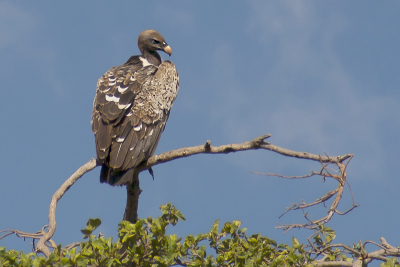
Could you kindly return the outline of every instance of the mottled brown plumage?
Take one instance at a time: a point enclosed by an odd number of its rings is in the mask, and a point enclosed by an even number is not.
[[[156,50],[161,50],[171,55],[172,51],[160,34],[153,30],[145,30],[138,37],[138,47],[143,55],[130,57],[125,64],[110,69],[98,80],[96,94],[93,105],[92,122],[92,130],[95,135],[97,160],[103,164],[99,180],[114,185],[122,185],[127,183],[132,179],[134,168],[147,159],[154,153],[168,118],[170,111],[179,89],[179,78],[174,64],[170,61],[163,61]]]

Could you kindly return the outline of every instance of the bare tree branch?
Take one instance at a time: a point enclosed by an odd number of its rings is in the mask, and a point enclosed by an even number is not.
[[[62,248],[62,250],[69,250],[76,247],[80,246],[81,242],[75,242],[73,243],[68,245]]]
[[[312,171],[310,174],[299,176],[285,176],[280,174],[272,173],[266,173],[268,174],[252,171],[251,172],[251,173],[259,175],[270,176],[274,176],[287,179],[302,179],[309,178],[313,176],[317,175],[319,174]]]
[[[305,209],[320,204],[324,204],[335,195],[336,196],[326,216],[318,220],[311,221],[307,216],[307,213],[303,212],[304,216],[309,222],[304,224],[291,224],[278,226],[275,228],[281,228],[286,232],[294,228],[299,228],[316,229],[321,224],[328,222],[334,214],[344,215],[359,205],[354,204],[353,194],[351,199],[353,200],[352,207],[343,213],[339,212],[337,208],[343,193],[345,183],[349,186],[351,194],[352,194],[351,187],[350,186],[346,179],[346,167],[354,155],[349,154],[344,156],[330,157],[326,155],[325,157],[320,157],[321,168],[319,172],[311,171],[311,174],[300,176],[286,176],[279,174],[265,174],[256,172],[252,172],[259,175],[275,176],[288,179],[302,179],[309,178],[316,175],[318,176],[322,176],[324,180],[327,178],[332,178],[338,181],[338,187],[334,190],[328,192],[324,195],[311,203],[302,202],[298,204],[292,204],[290,207],[286,208],[286,212],[282,214],[279,218],[292,210]],[[329,167],[332,164],[338,168],[338,171]],[[332,170],[339,174],[332,174]],[[312,154],[308,156],[314,157]],[[346,164],[342,163],[346,161]]]
[[[0,233],[6,233],[2,236],[0,236],[0,240],[10,235],[14,234],[18,237],[23,238],[32,238],[33,240],[33,251],[36,249],[34,244],[36,239],[40,239],[45,233],[45,228],[47,228],[47,225],[45,225],[41,230],[35,233],[29,233],[18,231],[19,230],[8,229],[0,231]],[[48,242],[47,246],[50,247],[55,248],[56,246],[55,242],[51,239],[50,239],[46,242]]]
[[[330,157],[306,152],[300,152],[294,151],[274,145],[264,141],[264,140],[272,136],[269,133],[249,141],[239,144],[233,144],[223,145],[216,147],[211,146],[211,141],[208,140],[205,144],[193,147],[182,148],[153,156],[146,161],[140,168],[140,172],[148,169],[159,164],[168,162],[180,158],[198,154],[225,154],[234,152],[259,149],[263,149],[272,151],[288,157],[293,157],[311,160],[321,162],[340,163],[353,156],[352,154],[348,154],[341,156]]]
[[[336,267],[349,266],[349,267],[353,266],[353,264],[352,262],[342,261],[317,261],[316,267]]]
[[[208,140],[205,144],[193,147],[182,148],[153,156],[141,164],[137,169],[133,182],[127,186],[127,203],[124,218],[130,221],[136,221],[137,215],[138,200],[140,193],[138,174],[143,171],[151,169],[151,167],[177,159],[198,154],[225,154],[235,152],[257,149],[263,149],[272,151],[280,154],[286,156],[311,160],[323,163],[332,163],[340,166],[344,166],[342,163],[354,155],[348,154],[341,156],[330,157],[313,154],[306,152],[300,152],[294,151],[265,142],[271,135],[267,134],[246,142],[239,144],[233,144],[223,145],[215,147],[211,146],[211,141]],[[78,169],[72,176],[68,178],[54,194],[50,203],[49,216],[49,224],[46,232],[43,228],[39,235],[33,234],[25,233],[25,237],[39,239],[36,248],[36,252],[42,252],[47,258],[50,254],[50,248],[55,247],[55,243],[51,239],[56,229],[56,213],[57,203],[71,186],[81,177],[87,172],[92,170],[99,165],[94,158]],[[335,201],[326,217],[313,223],[323,223],[329,220],[335,211],[342,194],[342,188],[338,190]],[[343,185],[345,181],[345,167],[341,168],[341,175],[325,175],[337,179]],[[23,233],[15,230],[7,230],[15,232],[5,234],[4,237],[14,233]],[[304,225],[291,225],[290,228],[297,227],[304,227]]]
[[[42,252],[47,258],[51,253],[46,243],[47,241],[51,239],[56,229],[56,213],[57,203],[73,184],[81,177],[87,172],[97,167],[96,159],[91,159],[91,160],[78,169],[75,173],[68,178],[54,194],[51,201],[49,211],[49,217],[48,215],[49,222],[48,231],[43,234],[38,243],[36,249],[37,252]]]
[[[382,246],[372,241],[367,241],[363,243],[360,241],[361,248],[361,252],[351,248],[343,244],[339,244],[329,245],[320,250],[316,248],[312,244],[312,251],[310,251],[310,254],[316,254],[316,255],[324,253],[324,251],[328,250],[332,248],[343,248],[343,253],[347,253],[358,258],[352,262],[344,261],[325,261],[325,258],[321,260],[316,260],[316,266],[320,267],[343,266],[349,266],[358,267],[365,266],[374,260],[384,261],[385,262],[389,260],[388,256],[391,257],[400,257],[400,248],[397,248],[391,245],[381,236],[381,240]],[[382,249],[368,253],[365,248],[366,243],[370,243],[377,246]]]

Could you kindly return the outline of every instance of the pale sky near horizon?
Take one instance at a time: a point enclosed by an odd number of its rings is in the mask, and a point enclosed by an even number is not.
[[[361,206],[344,216],[335,216],[328,225],[337,231],[337,242],[352,244],[360,239],[378,242],[382,235],[394,246],[400,246],[400,233],[397,229],[400,185],[397,168],[400,152],[400,36],[399,1],[350,2],[346,1],[267,1],[208,2],[180,1],[163,2],[93,1],[56,3],[21,0],[17,1],[0,1],[0,58],[2,89],[0,104],[3,120],[0,136],[2,150],[1,159],[0,199],[1,203],[0,230],[10,228],[30,232],[38,232],[47,222],[48,207],[52,195],[66,178],[95,155],[90,119],[97,79],[111,67],[122,64],[131,56],[139,53],[136,43],[138,34],[144,29],[153,28],[160,32],[172,48],[173,56],[161,55],[175,63],[180,76],[180,90],[156,153],[202,144],[209,139],[215,145],[244,142],[267,133],[272,135],[268,142],[290,149],[330,155],[355,154],[348,168],[348,181],[352,188],[356,204]],[[274,228],[278,224],[304,222],[300,211],[278,218],[291,203],[312,202],[336,186],[331,180],[321,184],[321,178],[294,181],[254,175],[250,171],[279,173],[285,175],[302,175],[319,168],[318,163],[286,158],[268,151],[251,151],[226,155],[198,155],[154,167],[155,181],[146,173],[141,175],[140,217],[159,216],[159,206],[171,201],[188,219],[169,230],[181,236],[209,231],[216,218],[224,221],[240,220],[250,233],[260,233],[283,243],[289,243],[294,234],[302,243],[312,233],[306,230],[293,230],[285,234]],[[84,227],[88,218],[99,217],[103,221],[100,231],[107,236],[116,236],[116,228],[123,215],[125,204],[125,189],[99,184],[99,167],[78,181],[60,201],[57,213],[57,230],[53,240],[64,245],[81,240],[80,229]],[[0,246],[29,251],[29,242],[12,236],[0,241]],[[347,189],[340,205],[341,212],[351,207],[351,197]],[[314,218],[326,214],[327,208],[320,207],[310,211]]]

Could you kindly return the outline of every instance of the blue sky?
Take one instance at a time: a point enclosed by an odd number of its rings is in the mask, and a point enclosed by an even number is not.
[[[1,212],[0,229],[10,228],[30,232],[40,230],[46,223],[51,196],[76,169],[95,156],[94,143],[90,120],[97,79],[111,67],[122,64],[131,56],[139,53],[136,43],[138,33],[151,27],[161,33],[173,50],[171,58],[180,73],[180,90],[156,153],[202,144],[209,139],[213,145],[242,142],[267,133],[271,134],[270,142],[288,149],[333,155],[355,154],[348,168],[348,176],[358,208],[345,216],[335,216],[329,224],[338,234],[337,241],[350,244],[360,239],[378,241],[382,235],[394,246],[399,246],[400,234],[397,228],[400,184],[397,167],[400,148],[400,75],[400,19],[398,15],[400,3],[396,1],[369,2],[325,1],[257,1],[225,2],[179,1],[161,2],[96,1],[66,2],[0,1],[0,58],[2,89],[0,101],[2,120],[0,165],[2,169],[0,189]],[[289,243],[294,234],[304,243],[311,232],[304,230],[293,230],[286,234],[274,228],[278,224],[303,222],[302,214],[294,212],[278,219],[288,205],[302,201],[311,202],[337,186],[331,181],[321,183],[319,178],[297,181],[253,175],[250,171],[279,173],[285,175],[302,175],[319,168],[319,164],[284,157],[268,151],[251,151],[228,155],[198,155],[154,167],[155,182],[147,172],[141,175],[140,217],[159,216],[159,205],[172,202],[188,219],[170,230],[181,236],[209,231],[216,218],[222,221],[240,220],[250,233],[261,233],[283,243]],[[64,245],[81,240],[80,230],[90,217],[100,217],[103,223],[99,231],[108,236],[116,236],[117,223],[122,219],[125,205],[125,188],[115,188],[99,183],[99,168],[87,174],[72,187],[60,201],[57,212],[57,230],[53,240]],[[29,251],[29,241],[9,237],[0,241],[0,246]],[[348,189],[339,207],[343,211],[352,206]],[[316,217],[326,215],[327,209],[321,207],[310,211]]]

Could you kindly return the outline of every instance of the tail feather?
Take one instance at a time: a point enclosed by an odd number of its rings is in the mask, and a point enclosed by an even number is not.
[[[100,182],[103,183],[107,183],[113,186],[119,186],[124,185],[132,181],[134,172],[134,168],[122,171],[117,171],[111,168],[104,164],[103,164],[101,169],[100,178]]]

